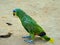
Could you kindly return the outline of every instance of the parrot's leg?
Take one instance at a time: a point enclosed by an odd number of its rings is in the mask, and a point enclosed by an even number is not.
[[[35,35],[31,33],[30,32],[31,40],[24,40],[24,41],[29,43],[33,43],[33,41],[35,37]]]
[[[31,38],[31,36],[24,36],[21,38]]]
[[[24,40],[24,41],[29,43],[33,43],[33,40]]]

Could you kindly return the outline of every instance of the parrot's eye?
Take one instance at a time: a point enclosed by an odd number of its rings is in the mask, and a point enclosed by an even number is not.
[[[16,15],[16,11],[14,9],[13,11],[13,16],[15,16]]]

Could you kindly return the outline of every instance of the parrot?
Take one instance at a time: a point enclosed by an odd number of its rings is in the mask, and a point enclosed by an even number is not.
[[[29,43],[35,42],[34,41],[36,35],[37,35],[46,40],[47,41],[54,42],[54,40],[52,38],[48,37],[46,33],[43,28],[39,25],[38,25],[36,21],[27,14],[21,9],[19,8],[15,8],[17,9],[13,9],[13,16],[17,16],[20,20],[22,25],[24,28],[29,34],[29,36],[25,36],[22,38],[32,38],[29,40],[24,40]]]

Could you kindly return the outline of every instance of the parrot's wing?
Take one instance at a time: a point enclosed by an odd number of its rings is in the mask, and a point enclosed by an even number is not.
[[[35,35],[34,34],[35,26],[37,25],[34,25],[34,23],[27,22],[29,23],[25,22],[24,24],[24,28],[25,28],[27,32],[29,32],[30,35],[32,40],[34,40]]]
[[[32,30],[34,30],[36,25],[33,23],[27,22],[29,23],[25,22],[24,23],[23,25],[25,29],[29,32],[35,32]]]
[[[41,26],[40,26],[36,23],[35,23],[32,21],[26,21],[28,20],[24,21],[24,23],[22,24],[26,30],[26,31],[30,33],[31,32],[35,32],[39,33],[43,31],[43,27],[42,29]]]
[[[22,24],[26,30],[28,32],[29,32],[32,37],[34,37],[34,33],[37,32],[35,33],[39,33],[43,30],[42,29],[36,22],[35,20],[34,22],[34,20],[30,18],[24,17],[22,23]]]

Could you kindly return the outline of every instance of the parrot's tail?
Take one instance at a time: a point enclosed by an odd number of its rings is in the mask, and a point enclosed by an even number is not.
[[[42,37],[45,39],[45,40],[51,42],[49,43],[54,43],[54,39],[49,37],[45,35],[45,36]]]
[[[51,40],[50,39],[48,36],[47,37],[45,32],[42,32],[38,35],[40,36],[46,40],[47,41]]]
[[[49,42],[52,43],[54,43],[54,39],[52,38],[50,38]]]
[[[45,39],[45,40],[50,42],[53,43],[54,43],[54,39],[47,36],[45,32],[42,32],[38,35],[40,36]]]
[[[51,40],[50,39],[50,37],[49,37],[45,35],[41,37],[43,38],[47,41]]]
[[[0,35],[0,38],[7,38],[11,36],[13,34],[9,32],[8,34],[4,35]]]

